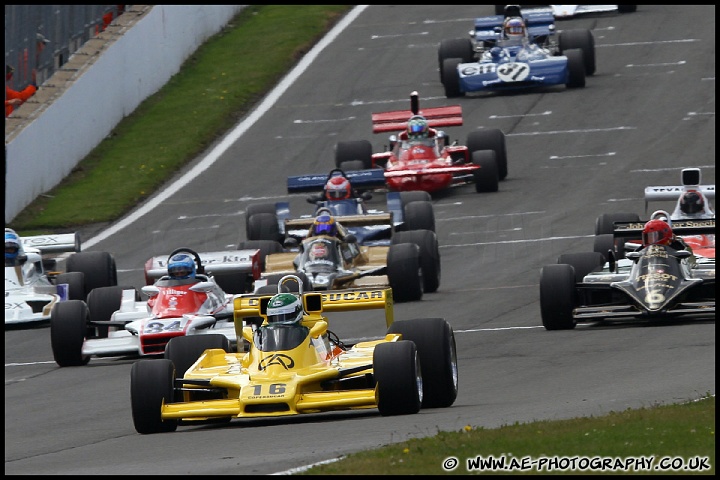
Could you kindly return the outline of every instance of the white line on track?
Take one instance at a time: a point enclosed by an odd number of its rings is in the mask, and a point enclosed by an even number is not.
[[[566,134],[583,133],[587,133],[606,132],[622,130],[633,130],[637,127],[625,126],[621,126],[619,127],[600,128],[590,129],[562,130],[560,131],[535,132],[513,133],[509,133],[505,136],[528,136],[551,135]]]
[[[675,43],[686,43],[697,42],[702,41],[699,39],[682,39],[678,40],[655,41],[649,42],[632,42],[616,44],[606,44],[600,45],[596,44],[594,48],[613,47],[639,46],[650,45],[662,44]]]
[[[475,21],[475,17],[473,18],[452,19],[450,20],[425,20],[421,23],[426,24],[437,24],[444,23],[465,22],[473,22]]]
[[[592,154],[583,155],[561,156],[550,155],[549,159],[554,160],[560,159],[581,158],[583,158],[604,157],[611,156],[615,156],[617,152],[608,152],[603,154],[598,154],[590,155]]]
[[[492,119],[499,119],[508,118],[525,117],[542,116],[551,115],[553,111],[544,111],[546,112],[538,113],[525,114],[513,115],[491,115],[487,118]]]
[[[308,124],[323,123],[327,123],[343,121],[351,121],[356,119],[356,117],[352,116],[350,117],[341,118],[335,119],[331,119],[309,120],[303,120],[297,119],[292,122],[298,124]]]
[[[659,67],[674,66],[683,65],[687,63],[686,61],[680,61],[676,62],[663,63],[649,64],[630,64],[626,65],[627,68],[642,67]]]
[[[209,168],[253,125],[269,110],[296,80],[312,63],[325,48],[330,45],[369,5],[358,5],[352,10],[304,56],[292,71],[286,76],[281,81],[246,118],[233,128],[213,150],[197,164],[166,189],[162,191],[129,215],[89,240],[83,242],[83,247],[87,249],[117,233],[151,211]]]
[[[534,243],[550,241],[565,240],[572,240],[584,238],[594,238],[596,235],[580,235],[578,236],[550,237],[534,239],[507,240],[503,241],[482,242],[461,244],[448,245],[444,244],[439,246],[439,248],[448,248],[471,247],[490,245],[516,244],[523,243]]]
[[[422,36],[429,35],[429,32],[415,32],[417,33],[404,34],[382,35],[372,35],[371,38],[373,40],[379,39],[394,38],[402,37],[417,36]]]
[[[372,105],[379,104],[398,103],[402,103],[407,104],[408,100],[407,98],[404,98],[400,100],[386,100],[370,101],[354,100],[348,104],[351,106],[355,106]],[[448,100],[443,96],[437,96],[435,97],[425,97],[422,99],[423,101],[430,100]]]
[[[517,216],[532,215],[543,214],[547,211],[530,211],[528,212],[523,212],[504,214],[497,214],[475,215],[466,215],[459,217],[438,218],[436,221],[445,221],[462,220],[484,218],[490,218],[512,216]],[[456,205],[460,205],[461,201],[453,204]],[[446,204],[442,206],[449,205]]]
[[[679,172],[681,169],[681,167],[667,167],[669,168],[646,169],[639,169],[629,171],[632,173],[660,172],[671,171],[675,171]],[[715,164],[711,164],[709,165],[704,165],[698,166],[698,168],[705,169],[715,168]]]

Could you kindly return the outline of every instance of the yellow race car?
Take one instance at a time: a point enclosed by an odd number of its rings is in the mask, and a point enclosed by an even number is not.
[[[231,351],[227,338],[222,335],[204,335],[173,338],[167,345],[163,359],[139,360],[131,369],[131,398],[133,422],[137,433],[146,434],[175,431],[177,426],[214,421],[229,421],[234,418],[274,417],[330,411],[377,408],[383,416],[417,413],[422,408],[450,407],[458,395],[458,373],[455,340],[452,326],[442,318],[427,318],[393,321],[393,301],[391,288],[303,293],[301,278],[289,274],[278,283],[278,293],[274,295],[250,294],[237,295],[234,300],[234,319],[238,337],[247,341],[247,351],[239,345],[237,353]],[[331,330],[325,313],[377,309],[384,311],[387,328],[384,338],[345,346]],[[289,293],[284,283],[294,281],[299,285],[297,293]],[[248,319],[262,318],[262,323],[256,327]]]

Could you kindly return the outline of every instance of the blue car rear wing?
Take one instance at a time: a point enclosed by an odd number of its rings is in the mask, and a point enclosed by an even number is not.
[[[385,186],[384,169],[368,169],[366,170],[349,171],[344,173],[351,183],[354,189],[360,190],[369,189]],[[296,193],[322,191],[328,179],[327,174],[312,174],[310,175],[291,176],[287,178],[287,189],[288,193]]]
[[[528,36],[532,39],[541,36],[546,36],[554,32],[554,18],[552,12],[550,10],[521,14],[528,30]],[[476,18],[474,24],[474,37],[477,42],[492,42],[498,39],[500,31],[495,29],[502,27],[505,17],[502,15],[489,16]]]

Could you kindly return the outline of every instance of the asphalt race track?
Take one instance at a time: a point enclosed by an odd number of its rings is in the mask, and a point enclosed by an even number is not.
[[[681,167],[702,167],[703,184],[715,184],[715,6],[639,6],[637,13],[601,15],[558,22],[558,29],[590,28],[596,41],[597,71],[582,89],[555,88],[523,93],[445,99],[437,68],[437,47],[442,39],[466,36],[475,17],[493,13],[489,6],[370,6],[361,13],[264,114],[211,167],[151,211],[90,248],[115,253],[122,284],[142,285],[144,260],[185,245],[199,251],[233,249],[244,236],[244,211],[248,204],[286,199],[285,176],[330,171],[336,141],[369,139],[380,152],[388,136],[371,134],[371,112],[407,108],[410,91],[418,90],[422,107],[462,104],[465,125],[448,129],[451,138],[464,144],[468,133],[479,128],[501,128],[507,136],[509,174],[497,193],[478,194],[470,184],[433,199],[443,265],[440,289],[420,302],[396,305],[396,319],[444,316],[456,331],[461,392],[451,408],[424,410],[414,416],[382,417],[374,410],[268,420],[239,420],[224,426],[180,427],[176,433],[144,436],[134,432],[130,408],[130,370],[134,359],[93,359],[87,367],[61,369],[53,362],[48,326],[5,331],[5,474],[266,474],[284,471],[344,454],[469,425],[487,427],[543,419],[559,419],[688,400],[715,393],[715,320],[651,325],[582,325],[572,331],[548,332],[542,327],[539,309],[539,274],[541,266],[555,262],[561,252],[591,251],[596,217],[603,213],[627,211],[647,215],[642,195],[646,185],[678,185]],[[365,315],[331,319],[331,329],[347,340],[384,335],[383,319]],[[291,197],[294,212],[306,213],[310,207],[301,195]],[[377,193],[372,203],[382,209],[385,197]]]

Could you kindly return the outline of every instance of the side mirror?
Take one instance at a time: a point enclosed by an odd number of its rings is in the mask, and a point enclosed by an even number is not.
[[[348,234],[344,239],[345,242],[348,243],[357,243],[357,238],[352,234]]]
[[[328,323],[323,320],[318,321],[311,327],[309,335],[313,338],[317,338],[326,333],[328,328]]]
[[[360,196],[363,200],[368,201],[372,199],[373,197],[372,193],[368,191],[364,191],[366,192],[362,192]]]
[[[42,261],[42,257],[40,254],[36,253],[27,253],[25,254],[19,254],[18,256],[18,260],[21,264],[22,263],[29,261],[32,263],[40,262]]]
[[[152,298],[158,295],[160,292],[159,288],[153,285],[146,285],[141,288],[141,292],[147,296],[147,297]]]
[[[284,240],[283,245],[285,248],[290,249],[298,247],[298,240],[292,237],[288,237]]]
[[[212,282],[200,282],[196,284],[191,286],[190,289],[191,291],[207,293],[211,291],[215,288],[215,284]]]
[[[690,258],[689,257],[693,255],[690,251],[686,250],[679,250],[672,254],[677,258],[682,259]]]
[[[242,338],[248,342],[252,344],[253,340],[253,327],[251,326],[244,326],[242,330]]]
[[[639,252],[630,252],[626,253],[626,258],[627,258],[634,261],[635,262],[639,261],[637,260],[643,255]]]

